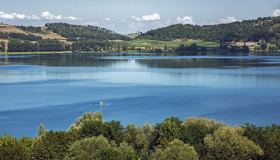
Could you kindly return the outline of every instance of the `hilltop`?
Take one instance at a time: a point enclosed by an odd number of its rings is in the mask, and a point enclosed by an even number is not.
[[[208,25],[202,25],[204,26],[185,24],[187,25],[179,24],[173,25],[153,30],[147,32],[136,37],[141,39],[162,40],[187,39],[197,39],[211,41],[220,41],[231,42],[235,41],[240,42],[256,42],[263,41],[279,45],[280,37],[280,17],[266,17],[264,18],[259,18],[255,20],[245,20],[241,22],[235,22],[226,24]]]

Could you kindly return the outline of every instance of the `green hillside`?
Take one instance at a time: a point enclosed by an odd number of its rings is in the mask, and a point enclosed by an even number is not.
[[[99,40],[127,40],[131,39],[129,37],[118,34],[110,30],[104,28],[93,26],[89,26],[75,25],[64,23],[50,23],[45,25],[48,29],[49,30],[53,31],[53,32],[63,36],[64,37],[68,38],[68,40],[73,40],[71,41],[80,40],[86,40],[90,39]]]
[[[149,31],[137,37],[142,39],[161,40],[189,39],[196,39],[212,41],[221,41],[219,40],[228,41],[251,41],[256,42],[262,40],[269,42],[275,43],[279,43],[280,37],[280,17],[267,17],[265,18],[259,18],[256,20],[247,20],[240,22],[236,22],[227,24],[207,25],[202,26],[196,25],[188,25],[178,24],[170,26]]]

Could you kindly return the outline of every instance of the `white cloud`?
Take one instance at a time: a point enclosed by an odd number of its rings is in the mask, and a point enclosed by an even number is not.
[[[178,22],[176,23],[187,24],[192,24],[192,25],[196,24],[193,19],[193,17],[187,16],[184,17],[180,18],[182,17],[177,17],[176,21]]]
[[[238,19],[233,16],[228,16],[219,20],[221,21],[219,22],[224,23],[230,23],[234,22],[239,21]]]
[[[36,15],[32,15],[30,16],[25,17],[30,20],[40,20],[42,18]]]
[[[273,16],[278,17],[276,16],[280,16],[280,9],[275,9],[273,12]]]
[[[81,18],[72,16],[68,16],[63,18],[66,18],[64,19],[71,20],[81,20]]]
[[[105,21],[111,21],[111,19],[107,17],[106,19],[105,17]]]
[[[44,11],[43,13],[42,11],[41,18],[49,20],[80,20],[81,18],[76,17],[72,16],[68,16],[56,15],[53,14],[48,11]]]
[[[157,13],[156,13],[149,15],[145,15],[141,17],[132,16],[132,20],[133,19],[137,21],[157,21],[161,19],[160,15]]]
[[[39,16],[35,15],[28,15],[17,13],[7,13],[3,11],[0,11],[0,19],[4,19],[13,20],[17,19],[20,20],[39,20],[43,19],[48,20],[80,20],[81,18],[76,17],[72,16],[68,16],[56,15],[52,14],[48,11],[42,12],[43,13]]]
[[[2,11],[0,11],[0,18],[3,19],[11,19],[9,20],[16,19],[20,19],[21,20],[26,18],[26,15],[22,14],[14,13],[6,13]]]

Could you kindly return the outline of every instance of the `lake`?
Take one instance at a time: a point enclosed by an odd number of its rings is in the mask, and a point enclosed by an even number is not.
[[[280,124],[280,57],[262,56],[144,56],[114,56],[72,55],[53,55],[46,55],[0,56],[0,135],[7,133],[17,136],[35,136],[40,124],[44,124],[47,129],[61,130],[66,129],[80,116],[86,112],[102,112],[106,121],[119,120],[125,125],[131,123],[136,125],[149,124],[154,124],[169,116],[174,116],[184,119],[191,117],[205,117],[214,119],[230,125],[239,125],[249,122],[260,126],[269,125],[273,123]],[[103,107],[98,106],[100,101],[104,102]]]

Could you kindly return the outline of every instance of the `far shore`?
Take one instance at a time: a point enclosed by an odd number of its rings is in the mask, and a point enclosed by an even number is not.
[[[130,50],[132,51],[123,51],[119,52],[115,51],[101,52],[86,52],[80,51],[82,52],[63,51],[57,52],[58,51],[38,52],[7,52],[1,53],[0,51],[0,55],[41,55],[60,54],[90,54],[98,56],[167,56],[171,55],[184,56],[208,56],[212,55],[231,56],[280,56],[280,50],[278,51],[250,51],[249,53],[241,52],[208,52],[210,51],[200,52],[191,51],[189,52],[179,53],[167,51],[162,52],[142,51],[134,51]]]

